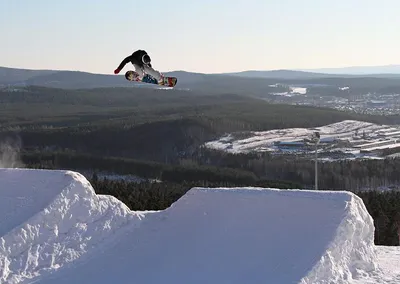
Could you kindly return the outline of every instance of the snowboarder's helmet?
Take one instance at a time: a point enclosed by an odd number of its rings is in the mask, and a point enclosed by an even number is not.
[[[125,73],[125,78],[130,81],[133,81],[135,77],[135,73],[132,71],[130,70]]]
[[[145,64],[149,64],[151,61],[150,57],[148,56],[150,55],[144,54],[142,57],[142,62]]]

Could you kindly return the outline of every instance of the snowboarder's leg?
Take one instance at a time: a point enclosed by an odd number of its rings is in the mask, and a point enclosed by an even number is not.
[[[133,64],[133,65],[135,68],[135,72],[138,73],[138,76],[140,80],[142,80],[145,74],[143,68],[140,66],[136,64]]]
[[[151,67],[147,65],[144,65],[144,72],[150,75],[158,81],[159,83],[162,82],[163,78],[162,74],[158,71],[157,71]]]

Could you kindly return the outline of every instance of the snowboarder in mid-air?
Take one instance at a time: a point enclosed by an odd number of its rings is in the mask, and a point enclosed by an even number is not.
[[[145,50],[137,50],[123,60],[114,72],[114,74],[118,74],[124,67],[128,62],[131,62],[135,68],[136,73],[137,73],[140,80],[142,80],[145,75],[147,74],[151,76],[157,80],[159,84],[163,83],[164,76],[158,71],[152,68],[151,62],[151,58],[150,57]]]

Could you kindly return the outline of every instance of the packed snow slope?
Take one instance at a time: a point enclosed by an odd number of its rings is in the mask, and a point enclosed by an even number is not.
[[[374,232],[373,221],[360,198],[348,192],[325,192],[252,188],[194,188],[165,210],[159,211],[133,212],[113,197],[96,195],[89,182],[79,173],[67,171],[0,169],[0,220],[1,224],[0,255],[0,283],[154,283],[303,283],[350,283],[374,277],[378,272],[376,248],[373,243]]]
[[[89,251],[96,251],[106,240],[110,240],[117,230],[127,225],[131,226],[138,219],[138,215],[131,211],[122,203],[115,198],[107,196],[96,195],[90,183],[79,173],[62,171],[0,169],[0,283],[31,283],[27,280],[43,276],[81,258]]]

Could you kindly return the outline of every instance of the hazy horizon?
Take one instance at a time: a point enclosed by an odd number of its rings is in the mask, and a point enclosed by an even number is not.
[[[229,72],[195,72],[188,70],[170,70],[167,72],[180,72],[178,71],[187,72],[205,74],[219,74],[230,73],[251,72],[266,71],[278,71],[282,70],[291,71],[299,71],[320,73],[333,74],[353,75],[372,74],[390,74],[394,73],[399,74],[400,72],[400,64],[391,64],[389,65],[363,66],[355,66],[333,67],[325,67],[313,69],[270,69],[256,70],[252,69],[244,70],[240,70]],[[55,71],[75,71],[91,73],[95,74],[108,75],[112,75],[109,73],[105,73],[97,72],[82,70],[74,70],[54,68],[49,69],[35,68],[16,67],[10,66],[0,66],[0,67],[14,69],[20,69],[38,71],[44,71],[48,70]],[[133,69],[129,63],[124,70]]]
[[[359,66],[379,66],[399,64],[400,39],[394,36],[400,23],[397,13],[400,9],[400,2],[393,0],[379,1],[339,0],[334,3],[306,0],[281,0],[269,1],[259,0],[203,1],[199,3],[177,0],[166,3],[158,0],[134,3],[128,0],[112,1],[99,0],[95,2],[73,0],[61,2],[47,0],[27,1],[29,0],[13,1],[0,0],[0,31],[2,35],[0,66],[13,68],[67,70],[104,74],[111,74],[123,58],[137,49],[146,49],[153,60],[153,67],[163,72],[181,70],[190,72],[213,73],[240,72],[250,70],[276,70],[280,69],[305,70]],[[130,63],[124,70],[131,67]]]

